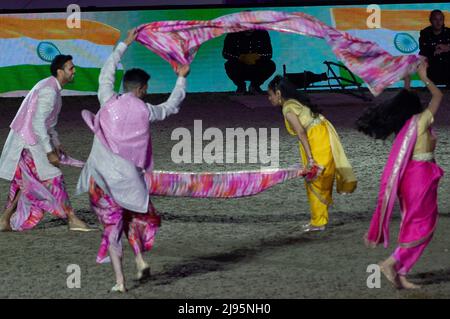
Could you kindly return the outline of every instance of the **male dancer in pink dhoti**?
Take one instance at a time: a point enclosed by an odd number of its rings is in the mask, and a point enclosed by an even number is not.
[[[81,173],[77,187],[77,193],[89,192],[91,205],[104,228],[101,244],[97,257],[97,262],[102,263],[111,260],[116,279],[116,284],[111,291],[125,292],[126,288],[122,267],[122,252],[121,235],[125,234],[134,252],[138,272],[137,279],[142,279],[150,275],[150,268],[143,258],[142,253],[152,248],[155,236],[160,224],[160,218],[150,200],[148,184],[144,174],[152,170],[152,150],[150,132],[150,122],[161,120],[178,112],[180,104],[185,96],[185,78],[189,72],[189,66],[180,67],[177,71],[178,77],[175,88],[166,102],[159,105],[147,104],[141,99],[146,95],[150,76],[142,69],[131,69],[126,72],[123,79],[124,95],[118,95],[113,90],[116,68],[128,46],[136,39],[137,34],[135,30],[130,30],[124,42],[119,43],[102,68],[99,80],[100,84],[98,95],[101,107],[95,116],[87,111],[83,111],[83,117],[95,135],[90,155]]]
[[[12,182],[5,210],[0,219],[0,231],[21,231],[33,228],[44,217],[44,212],[48,212],[60,218],[68,218],[69,229],[83,231],[89,230],[85,223],[76,217],[70,203],[66,190],[62,173],[59,168],[60,160],[65,154],[62,147],[55,129],[62,104],[61,91],[64,85],[72,81],[75,74],[75,68],[70,55],[58,55],[53,60],[50,67],[52,76],[38,82],[26,96],[18,112],[10,126],[11,130],[5,143],[0,159],[0,177]]]

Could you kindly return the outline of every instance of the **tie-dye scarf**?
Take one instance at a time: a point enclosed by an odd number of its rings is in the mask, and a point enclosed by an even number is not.
[[[276,185],[295,178],[302,177],[309,181],[315,180],[323,171],[323,167],[316,165],[311,168],[304,168],[297,164],[286,168],[269,168],[257,170],[217,172],[190,172],[170,171],[154,170],[150,173],[145,173],[145,179],[149,187],[149,191],[150,195],[163,196],[187,197],[204,198],[235,198],[255,195],[264,191]],[[84,162],[75,160],[77,165]]]
[[[322,173],[324,167],[315,166],[310,169],[301,168],[298,164],[287,168],[268,169],[241,171],[235,172],[231,171],[227,172],[203,172],[199,173],[183,172],[155,171],[145,176],[149,186],[150,195],[169,196],[178,196],[202,198],[234,198],[255,195],[272,187],[278,184],[297,177],[303,177],[307,180],[313,180]]]
[[[142,25],[138,27],[137,41],[141,43],[164,59],[170,62],[174,68],[176,64],[190,64],[202,43],[227,33],[237,32],[254,29],[285,32],[325,39],[338,59],[342,61],[350,70],[366,82],[370,91],[377,97],[385,88],[415,71],[419,61],[419,57],[415,55],[399,56],[392,56],[375,43],[354,37],[345,32],[337,30],[323,23],[319,20],[309,15],[299,12],[290,13],[277,11],[246,11],[220,17],[212,20],[202,21],[160,21]]]

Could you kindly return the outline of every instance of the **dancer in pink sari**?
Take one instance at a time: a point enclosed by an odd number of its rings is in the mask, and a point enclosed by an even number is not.
[[[374,247],[382,242],[387,249],[389,242],[389,226],[396,197],[399,201],[402,216],[398,241],[398,246],[390,257],[380,263],[381,270],[388,280],[397,288],[411,289],[421,287],[407,280],[406,276],[419,259],[425,249],[430,242],[437,224],[438,216],[437,193],[439,180],[443,175],[443,170],[435,163],[434,154],[436,139],[432,131],[431,126],[442,99],[442,93],[427,76],[428,63],[423,61],[418,68],[418,74],[432,94],[432,98],[427,108],[424,109],[418,96],[409,90],[409,78],[405,79],[405,88],[392,100],[388,101],[381,105],[367,110],[357,122],[359,130],[375,138],[385,139],[392,133],[397,133],[381,179],[378,203],[365,239],[367,246]]]

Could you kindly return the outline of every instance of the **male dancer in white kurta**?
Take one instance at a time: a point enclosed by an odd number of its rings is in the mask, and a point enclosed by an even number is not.
[[[70,55],[59,55],[54,58],[50,67],[52,76],[38,82],[26,96],[18,112],[10,126],[11,130],[5,143],[0,160],[0,178],[11,181],[11,185],[6,208],[0,219],[0,231],[20,231],[33,228],[43,217],[45,212],[49,212],[60,218],[67,218],[70,230],[89,230],[85,223],[76,217],[70,203],[65,187],[61,170],[59,169],[60,159],[64,152],[55,129],[62,104],[61,91],[64,85],[72,81],[75,74],[75,68]]]
[[[158,121],[178,112],[180,104],[185,96],[185,78],[189,72],[189,66],[180,67],[177,71],[178,77],[175,88],[167,101],[159,105],[152,105],[141,100],[147,94],[149,75],[141,69],[131,69],[124,74],[123,84],[125,93],[119,96],[113,91],[116,68],[127,48],[135,39],[137,35],[136,30],[130,30],[124,42],[120,42],[105,63],[101,71],[98,97],[102,108],[95,116],[87,111],[83,111],[83,116],[89,127],[94,131],[95,135],[90,155],[81,173],[77,187],[77,193],[89,192],[91,205],[104,227],[101,245],[97,257],[99,263],[111,260],[116,278],[116,284],[112,290],[122,292],[126,291],[122,267],[122,255],[121,236],[124,232],[135,254],[139,280],[149,275],[149,267],[142,257],[142,252],[150,250],[160,223],[160,219],[150,200],[148,186],[145,179],[145,173],[151,171],[152,166],[150,129],[149,122]]]

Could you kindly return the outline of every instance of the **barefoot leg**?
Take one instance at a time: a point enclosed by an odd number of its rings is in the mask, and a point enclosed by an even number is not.
[[[421,287],[422,286],[413,283],[407,280],[406,276],[402,275],[400,275],[399,278],[400,283],[404,289],[420,289]]]
[[[108,249],[111,260],[112,265],[116,280],[116,286],[114,287],[123,287],[123,289],[125,289],[124,276],[123,274],[122,259],[117,252],[113,245],[110,245]],[[125,291],[120,291],[123,292]]]
[[[4,212],[0,218],[0,231],[12,231],[12,229],[10,225],[10,221],[12,216],[16,210],[17,206],[21,193],[20,189],[16,194],[14,199],[11,204]]]
[[[69,228],[70,230],[81,231],[88,231],[92,230],[86,225],[88,224],[85,223],[75,215],[74,211],[71,209],[69,213],[67,213],[68,222]]]
[[[381,272],[383,273],[386,278],[394,287],[398,289],[402,287],[401,286],[398,279],[398,275],[395,269],[396,260],[391,256],[389,258],[378,264],[380,267]]]
[[[135,259],[138,272],[137,275],[137,280],[143,280],[149,277],[150,277],[150,269],[149,265],[145,262],[141,253],[138,253]]]

